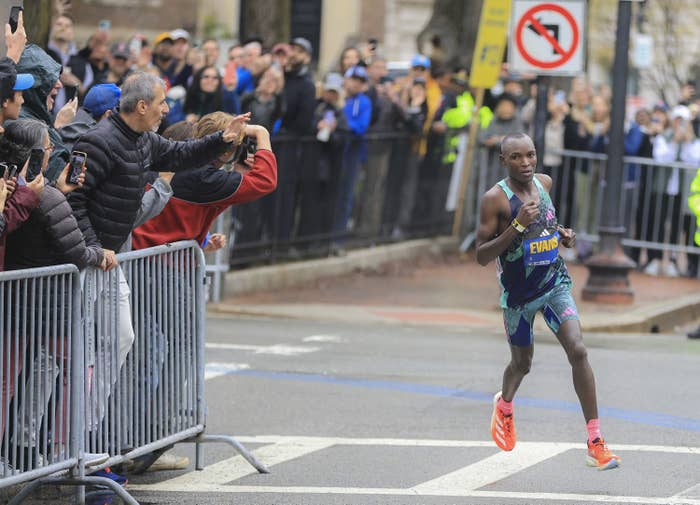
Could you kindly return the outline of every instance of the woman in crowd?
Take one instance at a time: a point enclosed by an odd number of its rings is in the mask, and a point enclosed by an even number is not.
[[[224,92],[221,80],[221,76],[216,66],[209,65],[203,67],[199,72],[194,75],[192,83],[188,89],[185,100],[184,109],[187,121],[194,123],[207,114],[218,111],[232,112],[231,107],[227,107],[224,98]]]

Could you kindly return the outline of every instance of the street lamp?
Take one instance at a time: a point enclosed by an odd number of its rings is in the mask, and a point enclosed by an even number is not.
[[[614,64],[613,71],[613,89],[609,146],[603,193],[603,206],[599,232],[600,240],[598,253],[587,260],[586,265],[589,270],[589,278],[583,290],[583,300],[607,303],[633,303],[634,293],[630,285],[628,274],[637,265],[622,251],[621,240],[625,232],[625,228],[619,208],[619,196],[622,192],[624,145],[624,126],[628,72],[629,44],[632,4],[636,0],[619,0]]]

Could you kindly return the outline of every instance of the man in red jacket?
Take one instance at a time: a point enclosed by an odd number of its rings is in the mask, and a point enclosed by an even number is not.
[[[133,249],[140,249],[182,240],[195,240],[203,246],[208,232],[216,218],[232,205],[250,202],[274,191],[277,184],[277,164],[275,156],[272,152],[269,133],[264,127],[256,125],[246,125],[245,130],[246,136],[254,138],[258,144],[251,167],[234,171],[222,170],[223,165],[230,162],[235,153],[231,151],[225,153],[204,167],[176,173],[170,183],[173,191],[173,195],[161,213],[133,231]],[[203,117],[195,126],[194,137],[201,138],[220,129],[231,122],[232,116],[222,112],[214,112]]]

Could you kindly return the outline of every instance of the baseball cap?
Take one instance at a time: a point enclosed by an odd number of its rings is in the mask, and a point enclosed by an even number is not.
[[[185,30],[181,28],[178,28],[170,32],[170,37],[175,41],[181,39],[183,39],[187,41],[190,41],[190,34]]]
[[[366,81],[367,77],[366,69],[362,66],[356,65],[349,68],[345,73],[344,78],[354,78]]]
[[[22,91],[33,87],[35,81],[33,75],[27,73],[17,74],[16,66],[7,59],[0,59],[0,96],[3,100],[12,96],[12,91]]]
[[[313,49],[311,43],[305,38],[301,37],[297,37],[290,40],[290,45],[294,46],[298,46],[304,49],[309,55],[313,55]]]
[[[153,44],[155,46],[162,42],[168,41],[172,43],[174,41],[172,37],[170,32],[161,32],[161,33],[157,35],[154,39]]]
[[[273,54],[282,53],[286,55],[289,54],[290,50],[291,49],[289,44],[282,43],[278,43],[272,47],[271,53]]]
[[[85,96],[83,104],[83,108],[88,112],[96,119],[100,118],[107,110],[111,110],[115,108],[121,96],[121,91],[119,87],[112,83],[99,84],[92,87]]]
[[[687,106],[681,105],[677,105],[672,109],[671,114],[671,119],[681,118],[685,121],[689,121],[691,118],[691,114],[690,110]]]
[[[120,58],[129,59],[131,55],[130,54],[129,48],[126,43],[121,42],[117,42],[111,46],[110,53],[111,51],[112,56],[116,58]]]
[[[431,63],[428,57],[421,54],[416,54],[411,61],[411,67],[423,67],[427,69],[431,68]]]
[[[323,86],[325,90],[332,90],[338,92],[342,91],[343,83],[343,77],[338,73],[332,72],[327,74]]]

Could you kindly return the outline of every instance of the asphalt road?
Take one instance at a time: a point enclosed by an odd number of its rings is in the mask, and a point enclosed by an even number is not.
[[[254,319],[211,317],[207,320],[207,366],[208,432],[233,435],[272,469],[270,474],[260,475],[225,445],[205,445],[206,470],[150,473],[132,477],[128,490],[143,504],[367,505],[372,504],[570,504],[574,503],[655,504],[700,504],[700,344],[679,335],[586,335],[590,359],[596,375],[603,433],[622,460],[621,468],[601,473],[585,466],[585,425],[572,387],[570,368],[560,347],[550,338],[537,338],[533,368],[517,395],[515,411],[519,440],[515,452],[503,453],[490,441],[491,396],[498,390],[508,351],[500,328],[445,327],[319,322],[308,320]],[[192,446],[178,446],[174,451],[194,459]]]
[[[259,474],[227,445],[204,445],[205,471],[193,471],[194,447],[180,444],[172,452],[190,457],[191,463],[187,470],[131,475],[128,490],[143,504],[213,505],[226,504],[267,505],[442,505],[623,504],[700,505],[700,394],[698,390],[700,342],[687,340],[683,335],[585,335],[596,377],[603,432],[613,450],[622,457],[622,467],[602,473],[585,466],[585,425],[576,400],[565,355],[552,336],[538,333],[533,368],[516,397],[515,411],[519,442],[513,453],[501,452],[489,438],[492,393],[498,391],[508,352],[501,328],[396,324],[368,324],[363,321],[319,322],[303,317],[297,320],[214,317],[207,318],[207,375],[208,433],[232,435],[272,470],[270,474]],[[72,489],[43,488],[27,504],[72,503]],[[112,495],[94,495],[90,505],[120,504]]]

